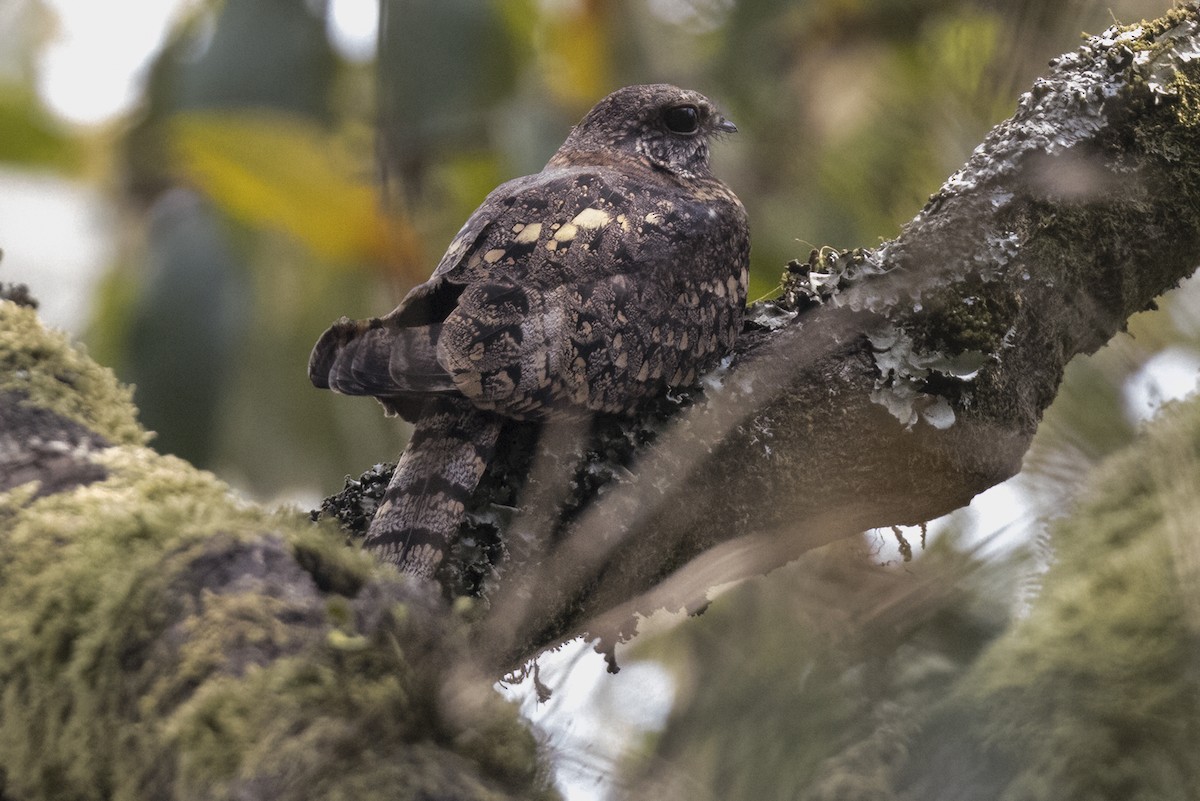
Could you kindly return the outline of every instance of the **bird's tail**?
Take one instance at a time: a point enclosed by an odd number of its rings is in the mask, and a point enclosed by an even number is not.
[[[453,541],[466,507],[494,451],[501,426],[501,417],[478,409],[464,398],[433,398],[425,406],[367,533],[365,546],[383,560],[397,565],[403,573],[431,579]]]
[[[371,395],[383,400],[409,394],[449,394],[458,392],[450,376],[437,360],[437,348],[441,324],[408,327],[399,325],[391,317],[354,320],[343,317],[326,330],[313,348],[308,367],[310,379],[317,388],[327,388],[346,395]]]

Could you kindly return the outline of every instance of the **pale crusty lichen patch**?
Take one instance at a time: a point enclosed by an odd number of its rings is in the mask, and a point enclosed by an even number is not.
[[[46,329],[39,321],[34,310],[9,301],[0,301],[0,390],[11,390],[28,397],[28,402],[53,411],[86,427],[110,441],[119,444],[144,444],[150,435],[140,426],[132,399],[132,388],[119,383],[112,371],[95,363],[80,347],[72,344],[64,333]]]

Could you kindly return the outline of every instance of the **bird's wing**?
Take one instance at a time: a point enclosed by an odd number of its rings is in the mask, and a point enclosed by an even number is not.
[[[744,260],[744,218],[729,218],[729,237],[712,220],[713,209],[737,217],[741,207],[694,199],[610,167],[555,168],[503,184],[490,194],[458,233],[429,281],[415,288],[394,311],[380,319],[338,322],[318,342],[309,364],[313,384],[347,394],[372,395],[400,414],[429,395],[462,393],[482,406],[517,416],[537,416],[543,407],[563,402],[610,410],[683,378],[674,365],[689,362],[703,369],[705,355],[719,348],[700,333],[722,322],[705,318],[697,309],[741,305],[734,287],[727,285],[728,272]],[[670,337],[672,344],[661,358],[649,354]],[[735,329],[732,311],[726,328]]]
[[[629,263],[644,258],[636,244],[649,236],[643,216],[655,211],[655,199],[664,194],[660,188],[646,186],[630,174],[607,166],[554,168],[507,182],[492,192],[458,232],[428,283],[443,281],[462,286],[498,279],[553,284],[587,275],[623,272]],[[599,254],[597,248],[602,238],[615,247],[620,242],[628,247],[627,252]]]
[[[638,175],[598,166],[551,170],[498,189],[457,236],[433,279],[463,287],[443,325],[437,355],[463,393],[480,405],[513,416],[538,416],[547,408],[568,405],[595,410],[628,411],[632,404],[673,384],[689,383],[729,348],[740,327],[748,249],[744,212],[732,196],[699,197]]]

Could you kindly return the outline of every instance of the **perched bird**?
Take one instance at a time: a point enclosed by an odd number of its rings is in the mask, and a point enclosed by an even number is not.
[[[387,410],[416,424],[367,536],[365,545],[409,574],[431,578],[454,537],[468,501],[493,454],[504,418],[534,419],[599,412],[627,413],[672,386],[689,385],[730,350],[742,326],[750,243],[745,210],[733,192],[710,173],[709,140],[737,130],[703,95],[668,84],[628,86],[605,97],[578,123],[541,172],[506,182],[490,193],[461,229],[428,281],[412,290],[396,309],[382,318],[337,321],[316,343],[308,367],[313,385],[346,394],[375,396]]]

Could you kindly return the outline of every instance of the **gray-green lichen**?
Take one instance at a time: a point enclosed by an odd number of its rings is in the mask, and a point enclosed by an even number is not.
[[[27,801],[182,799],[552,799],[535,739],[512,707],[490,691],[490,679],[470,677],[465,622],[323,528],[286,512],[272,512],[242,501],[212,475],[143,447],[126,391],[58,335],[45,333],[32,315],[0,302],[0,364],[20,366],[15,380],[29,399],[101,428],[114,446],[76,453],[100,467],[100,479],[39,495],[37,482],[23,483],[0,495],[0,792]]]
[[[873,250],[816,252],[785,281],[785,303],[801,298],[862,312],[879,376],[870,398],[908,427],[922,419],[937,428],[947,428],[970,402],[975,379],[1000,364],[1014,335],[1021,335],[1021,303],[1034,292],[1061,297],[1064,321],[1079,313],[1077,328],[1096,328],[1095,336],[1060,343],[1072,353],[1097,348],[1112,333],[1096,322],[1111,314],[1121,320],[1143,306],[1121,307],[1144,293],[1147,273],[1106,275],[1105,264],[1147,264],[1162,259],[1140,258],[1139,240],[1194,217],[1196,130],[1200,94],[1194,89],[1200,72],[1200,25],[1195,7],[1176,9],[1156,22],[1111,28],[1051,63],[1051,70],[1020,98],[1013,116],[996,127],[899,237]],[[1154,219],[1153,207],[1166,197],[1175,198],[1180,213]],[[1118,243],[1119,250],[1096,252],[1098,243]],[[1153,185],[1161,174],[1173,180],[1170,186]]]

